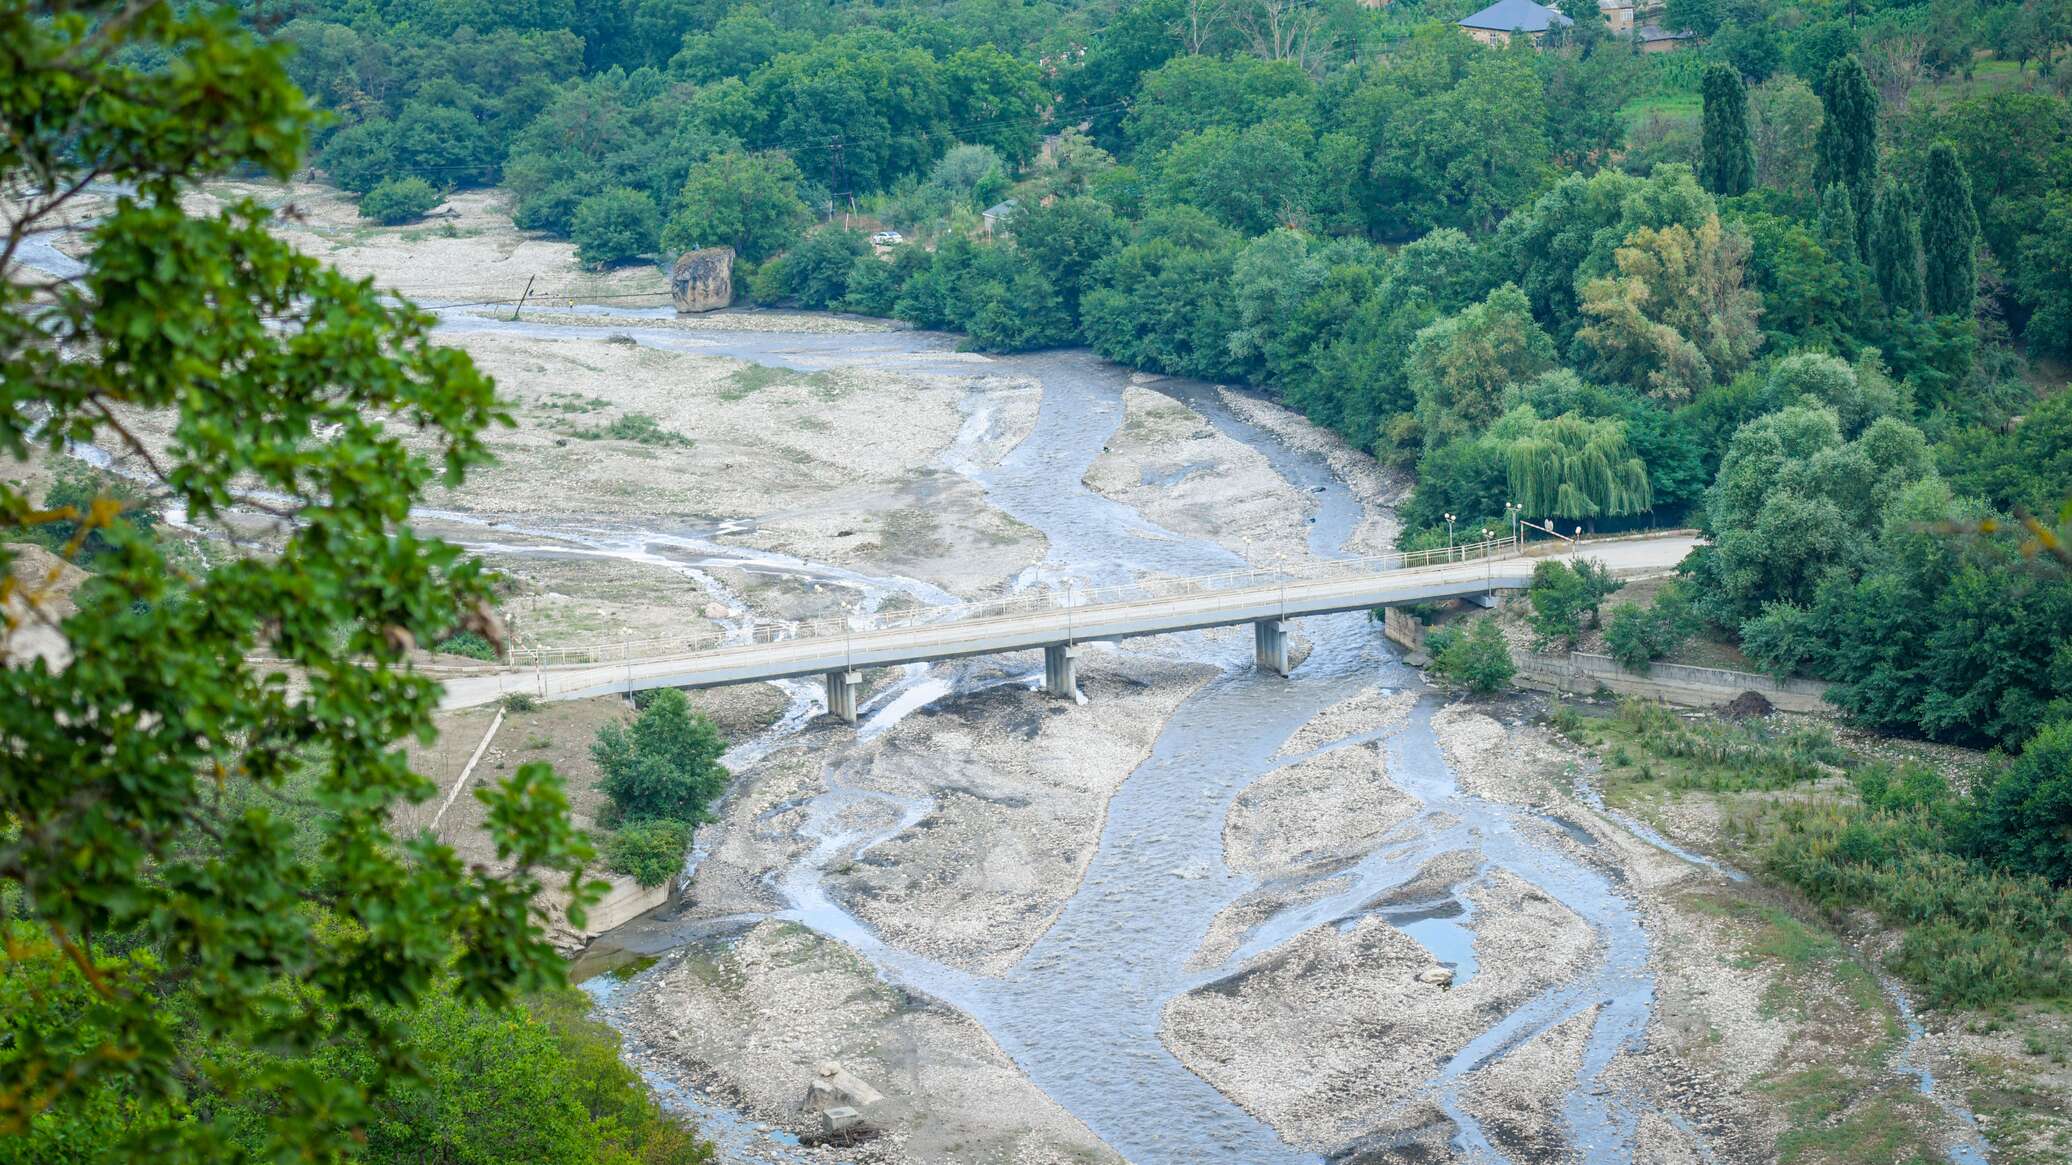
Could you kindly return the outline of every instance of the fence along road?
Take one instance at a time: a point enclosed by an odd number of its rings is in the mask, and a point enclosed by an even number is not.
[[[1046,593],[955,607],[920,608],[876,618],[808,623],[758,622],[727,637],[684,635],[565,648],[520,647],[508,666],[449,675],[442,707],[452,709],[487,704],[515,691],[557,701],[658,687],[704,687],[813,675],[827,677],[830,712],[854,722],[862,668],[1039,649],[1046,650],[1046,691],[1062,697],[1075,694],[1075,644],[1246,623],[1254,624],[1257,663],[1284,675],[1288,669],[1285,619],[1475,595],[1529,585],[1533,565],[1551,555],[1567,556],[1567,543],[1543,543],[1527,548],[1504,539],[1450,548],[1314,563],[1284,570],[1244,570],[1199,578],[1152,581],[1126,587]],[[1694,536],[1681,534],[1588,542],[1579,551],[1623,576],[1670,570],[1698,543]]]

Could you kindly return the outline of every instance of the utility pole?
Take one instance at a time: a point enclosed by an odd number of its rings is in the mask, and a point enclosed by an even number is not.
[[[513,322],[518,321],[524,305],[530,294],[536,278],[536,274],[529,277],[525,288],[511,318]]]

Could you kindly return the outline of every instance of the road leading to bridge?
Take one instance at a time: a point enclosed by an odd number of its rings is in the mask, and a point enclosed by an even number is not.
[[[930,623],[924,610],[895,627],[809,628],[795,637],[661,653],[628,649],[624,660],[552,665],[519,663],[493,672],[448,678],[443,706],[450,709],[484,704],[516,691],[558,701],[656,687],[704,687],[814,675],[829,677],[831,711],[853,721],[860,669],[971,656],[1046,649],[1046,687],[1057,696],[1074,691],[1071,645],[1245,623],[1257,625],[1258,663],[1273,670],[1287,671],[1285,619],[1459,597],[1528,585],[1534,565],[1559,549],[1544,543],[1525,555],[1504,542],[1461,549],[1467,560],[1426,565],[1418,556],[1393,555],[1362,570],[1357,563],[1333,564],[1324,578],[1255,572],[1157,584],[1155,594],[1089,603],[1085,597],[1003,614],[981,605]],[[1626,576],[1671,570],[1697,543],[1690,534],[1585,542],[1581,553]]]

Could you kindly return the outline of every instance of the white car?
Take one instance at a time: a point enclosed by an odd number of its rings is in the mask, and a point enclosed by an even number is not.
[[[869,239],[874,245],[885,246],[893,246],[902,244],[905,240],[900,232],[889,230],[874,233]]]

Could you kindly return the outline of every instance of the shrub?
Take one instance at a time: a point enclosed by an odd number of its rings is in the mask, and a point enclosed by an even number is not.
[[[361,198],[358,209],[360,217],[391,226],[413,221],[420,218],[443,201],[438,191],[423,179],[415,177],[390,178],[378,184]]]
[[[1477,694],[1488,695],[1508,687],[1517,670],[1509,650],[1494,620],[1485,619],[1475,622],[1466,632],[1456,628],[1441,628],[1428,636],[1427,645],[1433,655],[1432,671],[1447,681],[1464,687]]]
[[[515,692],[504,695],[500,702],[505,711],[515,713],[524,713],[536,710],[540,704],[539,698],[530,693]]]
[[[1543,648],[1558,640],[1565,648],[1572,649],[1586,626],[1596,626],[1602,600],[1624,585],[1611,577],[1608,567],[1596,560],[1584,559],[1572,565],[1556,560],[1544,560],[1536,565],[1529,594],[1533,610],[1530,620],[1536,635],[1535,648]]]
[[[1696,621],[1681,585],[1672,584],[1662,591],[1652,606],[1643,608],[1633,603],[1622,603],[1613,608],[1606,630],[1606,640],[1611,655],[1623,666],[1644,673],[1649,670],[1651,662],[1675,651],[1696,630]]]
[[[460,631],[441,640],[435,645],[437,651],[483,661],[494,661],[498,659],[498,654],[494,646],[484,637],[472,631]]]
[[[2061,887],[2072,883],[2072,721],[2058,721],[2043,728],[2027,745],[2020,757],[1980,797],[1973,849],[2009,870],[2042,877]]]
[[[160,515],[149,505],[145,494],[130,482],[78,461],[64,460],[58,464],[54,480],[46,491],[42,508],[47,512],[71,514],[32,525],[32,540],[61,555],[79,533],[81,520],[92,513],[96,500],[107,499],[121,504],[120,517],[110,524],[87,532],[69,557],[73,564],[91,570],[96,559],[107,553],[126,532],[149,533],[157,523]]]
[[[692,827],[683,821],[664,819],[649,819],[625,824],[605,838],[604,851],[608,866],[614,872],[634,878],[642,887],[652,887],[664,884],[682,868],[692,834]]]
[[[575,209],[570,235],[577,245],[579,259],[601,269],[633,260],[655,249],[660,228],[659,213],[652,198],[643,192],[621,186],[586,198]]]
[[[635,821],[659,818],[687,822],[704,820],[706,808],[724,788],[729,773],[717,762],[725,747],[711,721],[693,711],[681,690],[662,690],[629,727],[614,722],[601,727],[591,754],[605,774],[601,786],[623,820]]]
[[[608,439],[632,441],[644,445],[667,446],[687,446],[692,443],[689,437],[665,428],[654,418],[644,413],[627,413],[615,419],[607,425],[576,430],[572,435],[587,440]]]

